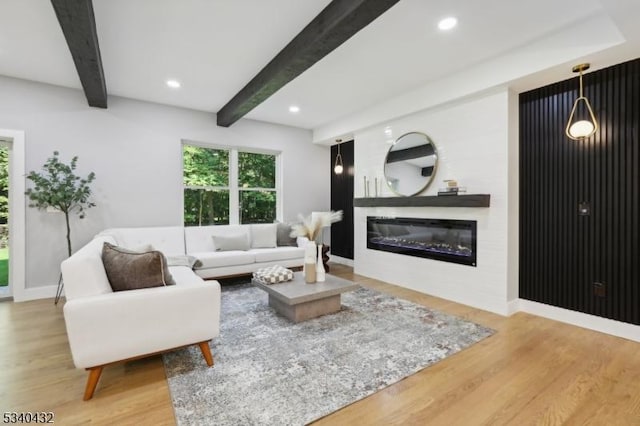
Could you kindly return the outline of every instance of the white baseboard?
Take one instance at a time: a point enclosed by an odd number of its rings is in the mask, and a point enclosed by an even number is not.
[[[519,299],[519,310],[524,312],[585,328],[640,342],[640,326],[635,325],[574,311],[527,300]]]
[[[44,286],[28,288],[21,291],[19,295],[14,293],[14,302],[21,302],[39,299],[50,298],[54,298],[56,294],[57,285],[46,285]]]
[[[521,310],[520,307],[520,299],[515,299],[507,303],[507,311],[506,316],[510,316]]]
[[[331,254],[330,257],[330,262],[333,262],[352,267],[354,266],[354,261],[351,259],[349,259],[338,256]]]

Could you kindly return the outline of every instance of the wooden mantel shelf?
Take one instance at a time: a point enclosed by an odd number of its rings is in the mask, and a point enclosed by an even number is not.
[[[436,196],[391,197],[361,198],[354,198],[354,207],[490,207],[490,194],[469,194],[468,195]]]

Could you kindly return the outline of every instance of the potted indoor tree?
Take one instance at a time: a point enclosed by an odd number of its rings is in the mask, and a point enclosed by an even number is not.
[[[70,163],[66,164],[60,161],[58,151],[54,151],[52,157],[48,158],[42,167],[42,173],[33,171],[29,172],[26,177],[33,182],[34,187],[26,189],[26,194],[30,200],[29,206],[44,210],[52,208],[63,213],[65,217],[68,257],[72,254],[70,215],[77,213],[80,219],[85,218],[85,210],[96,205],[90,201],[91,193],[90,183],[95,179],[95,172],[90,172],[85,179],[75,174],[78,157],[73,157]],[[60,278],[55,303],[57,304],[62,290]]]

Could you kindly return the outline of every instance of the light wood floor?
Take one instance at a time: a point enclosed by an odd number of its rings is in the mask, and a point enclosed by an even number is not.
[[[547,424],[640,425],[640,344],[522,313],[507,318],[355,275],[346,266],[332,265],[332,273],[354,280],[362,285],[474,321],[497,330],[495,335],[400,382],[318,421],[317,425],[367,424],[464,425],[514,425]],[[51,299],[15,304],[8,301],[0,304],[0,411],[54,411],[56,424],[174,424],[173,412],[162,362],[158,357],[105,368],[94,398],[87,402],[81,401],[87,373],[73,367],[66,337],[61,305],[55,307]]]

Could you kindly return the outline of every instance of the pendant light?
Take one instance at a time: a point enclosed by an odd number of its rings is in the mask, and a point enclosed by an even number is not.
[[[589,63],[584,63],[573,67],[572,72],[579,72],[579,96],[575,101],[568,120],[565,132],[570,139],[577,140],[582,140],[591,136],[597,131],[598,125],[592,108],[588,100],[583,93],[583,88],[582,73],[591,67]],[[574,116],[578,107],[578,105],[581,101],[585,104],[589,117],[574,122]]]
[[[337,148],[337,153],[334,168],[334,172],[337,176],[338,175],[342,174],[343,170],[343,162],[342,157],[340,151],[340,144],[342,141],[341,139],[337,139],[336,142],[338,143]]]

